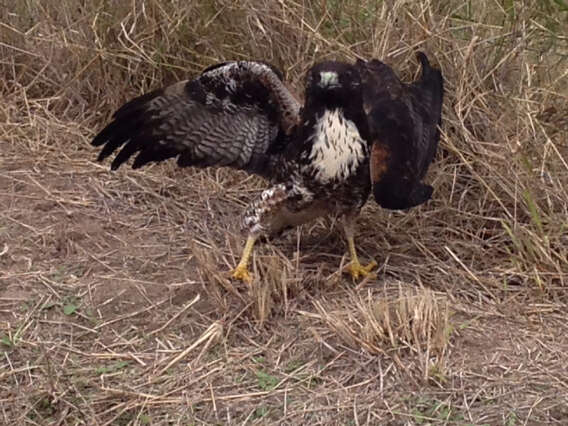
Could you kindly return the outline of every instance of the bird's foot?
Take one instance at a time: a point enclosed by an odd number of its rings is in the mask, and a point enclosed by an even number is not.
[[[354,261],[348,266],[348,270],[354,280],[358,280],[360,276],[361,277],[366,277],[374,274],[370,271],[377,266],[377,262],[375,261],[370,262],[367,266],[362,266],[358,261]]]
[[[234,279],[242,281],[250,285],[252,282],[252,277],[248,270],[247,266],[242,265],[238,265],[233,272],[231,276]]]

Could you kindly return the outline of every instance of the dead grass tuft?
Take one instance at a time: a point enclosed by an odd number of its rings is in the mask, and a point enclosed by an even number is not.
[[[361,348],[372,354],[390,356],[400,363],[400,355],[405,352],[410,352],[425,360],[423,376],[427,381],[431,370],[431,359],[435,360],[436,365],[442,364],[448,343],[450,331],[448,300],[442,295],[436,295],[429,289],[406,288],[399,284],[398,289],[393,292],[384,291],[380,296],[374,295],[369,292],[364,296],[353,296],[339,305],[324,301],[313,302],[322,321],[348,345],[355,350]]]

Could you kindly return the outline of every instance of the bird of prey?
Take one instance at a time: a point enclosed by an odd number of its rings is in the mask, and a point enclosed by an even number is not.
[[[420,52],[416,55],[422,64],[421,78],[411,84],[402,83],[391,68],[376,59],[351,63],[329,61],[317,63],[308,71],[305,81],[304,105],[300,104],[286,88],[280,71],[268,63],[251,61],[224,62],[207,68],[196,79],[182,81],[131,100],[116,111],[111,122],[91,141],[94,146],[105,145],[97,158],[100,162],[119,149],[110,166],[114,170],[134,155],[133,168],[175,157],[180,167],[228,166],[262,176],[272,183],[245,210],[241,223],[247,238],[241,259],[231,276],[249,283],[253,280],[247,265],[258,236],[276,234],[285,229],[300,225],[320,216],[331,215],[341,218],[351,260],[349,271],[354,279],[370,274],[377,262],[362,266],[358,259],[354,241],[354,222],[372,190],[376,203],[387,209],[406,209],[430,200],[433,188],[421,182],[436,152],[439,136],[443,90],[441,72],[430,65],[426,56]]]

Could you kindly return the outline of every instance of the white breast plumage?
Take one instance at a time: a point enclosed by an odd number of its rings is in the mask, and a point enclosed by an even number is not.
[[[355,124],[345,118],[342,111],[338,109],[334,109],[325,112],[321,117],[314,128],[313,143],[310,155],[311,165],[316,171],[315,178],[322,182],[328,182],[335,179],[343,180],[355,173],[358,167],[365,160],[365,143],[362,139]]]

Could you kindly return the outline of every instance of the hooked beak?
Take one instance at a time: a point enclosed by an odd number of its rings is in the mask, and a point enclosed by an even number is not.
[[[320,80],[318,84],[320,87],[325,88],[331,88],[338,87],[339,85],[338,76],[336,72],[328,71],[326,72],[321,72],[320,75]]]

